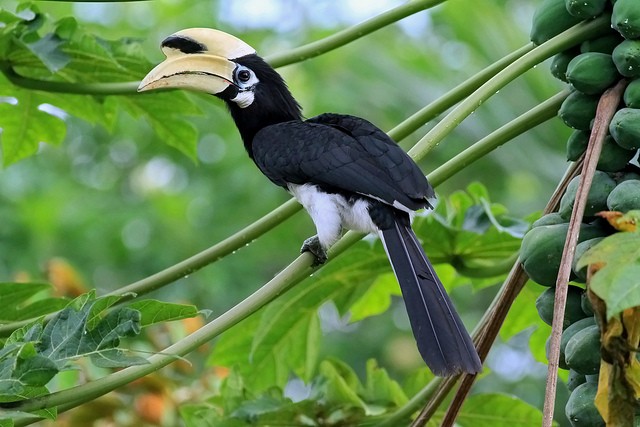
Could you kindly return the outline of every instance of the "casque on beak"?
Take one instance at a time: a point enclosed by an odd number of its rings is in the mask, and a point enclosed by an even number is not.
[[[217,94],[225,90],[229,85],[233,84],[233,73],[237,65],[233,60],[248,55],[255,54],[255,50],[240,39],[221,31],[204,28],[193,28],[180,31],[166,38],[162,43],[162,50],[167,58],[148,73],[138,87],[138,92],[166,88],[182,88]]]

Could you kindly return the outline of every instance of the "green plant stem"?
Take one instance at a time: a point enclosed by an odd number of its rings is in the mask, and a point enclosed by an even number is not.
[[[14,85],[26,89],[59,93],[101,95],[123,95],[136,93],[139,82],[122,82],[100,83],[87,83],[73,82],[53,81],[34,79],[21,76],[14,71],[10,63],[4,62],[0,62],[0,72]]]
[[[458,102],[464,99],[506,67],[536,47],[532,42],[522,47],[498,60],[455,87],[417,112],[389,131],[389,135],[398,142],[408,136],[422,126],[438,116],[443,112],[450,108]]]
[[[401,5],[354,26],[345,29],[325,38],[299,47],[283,53],[271,55],[266,58],[269,63],[275,67],[279,67],[303,61],[307,59],[315,57],[340,47],[413,14],[433,7],[445,1],[446,0],[411,0]]]
[[[436,169],[430,174],[430,178],[435,182],[441,182],[444,178],[452,176],[452,170],[459,170],[460,166],[465,167],[489,153],[510,140],[538,125],[554,117],[557,113],[562,103],[569,93],[569,90],[564,90],[534,107],[520,116],[483,138]]]
[[[412,0],[408,2],[365,21],[324,38],[282,53],[270,55],[265,58],[274,68],[280,67],[309,59],[340,47],[411,15],[438,5],[447,0]],[[0,70],[12,84],[27,89],[61,93],[99,95],[123,95],[136,93],[139,82],[89,83],[51,81],[34,79],[21,76],[14,71],[11,64],[3,61],[0,65]],[[123,0],[106,0],[114,2]]]
[[[296,201],[292,199],[238,232],[212,247],[151,276],[114,291],[110,295],[123,295],[127,299],[138,297],[168,284],[222,258],[232,252],[239,249],[299,211],[301,207]],[[389,131],[388,135],[396,141],[400,141],[433,118],[439,115],[459,102],[505,67],[532,49],[534,45],[528,44],[499,60],[438,98]],[[28,319],[23,321],[4,324],[0,325],[0,337],[7,336],[15,330],[32,322],[37,319]],[[441,171],[442,167],[432,173],[432,182],[439,179],[438,175],[445,171]],[[452,165],[451,161],[442,166]],[[53,314],[44,319],[51,318]]]
[[[310,255],[305,253],[297,258],[282,272],[254,293],[194,333],[167,348],[160,354],[150,357],[148,365],[134,366],[83,385],[60,391],[46,396],[29,399],[17,404],[20,411],[30,411],[56,406],[60,412],[77,406],[115,389],[165,366],[190,352],[219,335],[247,317],[305,278],[313,271],[310,266],[312,260]],[[345,251],[363,237],[363,233],[349,232],[329,250],[329,260],[333,259]],[[433,185],[437,186],[465,167],[469,158],[462,157],[446,167],[444,171],[435,176],[428,176]],[[541,115],[549,116],[548,108],[543,108],[539,105],[533,108]],[[527,116],[532,127],[533,123],[538,124],[539,120],[528,112]],[[486,150],[475,150],[473,157],[486,154]],[[521,132],[527,130],[520,126],[516,126]],[[502,128],[494,132],[503,135]],[[554,105],[550,100],[542,104]],[[482,141],[493,139],[489,136]],[[411,409],[402,407],[405,412]],[[550,99],[557,99],[559,95]],[[472,146],[466,150],[473,150]]]
[[[436,146],[456,127],[468,116],[487,100],[507,84],[536,65],[554,55],[588,39],[597,37],[610,29],[610,19],[606,16],[602,16],[591,21],[583,22],[569,29],[557,36],[538,46],[518,59],[498,73],[458,105],[441,121],[424,136],[408,153],[421,158]]]

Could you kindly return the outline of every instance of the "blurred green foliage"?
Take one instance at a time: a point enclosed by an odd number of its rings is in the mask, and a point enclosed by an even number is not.
[[[104,96],[110,116],[89,121],[90,107],[78,96],[75,116],[54,111],[66,124],[66,137],[58,146],[39,144],[38,153],[0,170],[0,279],[51,280],[50,260],[68,259],[85,283],[103,293],[148,276],[223,239],[285,201],[289,196],[266,180],[246,156],[235,127],[220,102],[209,96],[186,94],[202,112],[189,118],[198,133],[193,160],[160,138],[153,123],[125,97]],[[528,42],[529,24],[536,0],[501,0],[477,6],[474,0],[453,0],[320,57],[280,69],[308,117],[327,111],[361,115],[386,131],[475,72]],[[242,37],[264,55],[282,51],[320,38],[375,14],[375,10],[359,10],[366,2],[346,2],[340,7],[329,1],[245,1],[240,8],[230,0],[169,0],[153,2],[95,3],[41,2],[37,6],[55,20],[71,15],[92,32],[105,39],[140,38],[143,52],[152,64],[163,59],[158,44],[168,34],[186,27],[215,27]],[[569,131],[556,119],[531,131],[470,166],[436,189],[444,196],[480,180],[493,199],[517,217],[541,210],[563,171],[564,142]],[[153,294],[156,299],[192,302],[218,315],[277,273],[297,254],[302,240],[314,232],[310,219],[302,213],[230,256]],[[325,305],[321,310],[323,345],[317,358],[336,355],[364,374],[366,359],[376,357],[392,375],[404,376],[421,366],[402,307],[394,303],[387,313],[350,326],[334,306]],[[457,128],[420,166],[428,172],[490,132],[555,93],[561,87],[541,65],[502,90]],[[467,324],[476,323],[495,291],[495,287],[480,287],[472,293],[470,283],[464,283],[448,265],[437,267],[445,283],[459,280],[452,295]],[[490,374],[478,388],[518,392],[528,402],[539,405],[539,380],[529,376],[537,370],[533,359],[527,359],[516,375],[501,372]],[[499,365],[511,347],[502,347],[489,361],[489,368]],[[407,149],[431,127],[432,122],[400,144]],[[188,110],[190,103],[175,102],[171,108]],[[528,302],[532,323],[537,323],[533,302]],[[17,2],[8,0],[2,6],[11,9]],[[388,0],[386,7],[401,3]]]

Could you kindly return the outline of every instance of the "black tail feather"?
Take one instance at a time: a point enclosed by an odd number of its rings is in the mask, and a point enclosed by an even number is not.
[[[393,227],[381,231],[383,242],[401,289],[415,339],[420,353],[428,366],[436,375],[447,376],[462,373],[477,374],[483,367],[473,343],[443,286],[409,224],[396,220]]]

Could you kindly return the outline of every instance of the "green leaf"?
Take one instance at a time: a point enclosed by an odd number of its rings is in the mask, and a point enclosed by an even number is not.
[[[0,294],[4,307],[9,307],[21,304],[31,297],[40,292],[46,290],[50,290],[51,288],[50,284],[38,283],[22,283],[2,282],[0,285]]]
[[[396,279],[393,273],[380,274],[377,279],[367,289],[361,297],[353,303],[350,309],[351,314],[350,321],[356,322],[368,317],[374,316],[384,312],[391,306],[391,295],[402,295]]]
[[[540,425],[542,421],[542,414],[540,410],[515,397],[498,394],[476,394],[471,396],[466,400],[456,421],[461,427],[502,427],[527,426]]]
[[[591,278],[589,285],[591,290],[606,302],[607,312],[607,317],[611,318],[626,309],[640,305],[640,232],[619,232],[607,237],[586,252],[578,263],[578,268],[582,268],[590,264],[604,264]]]
[[[32,52],[47,68],[50,72],[54,73],[66,66],[70,61],[70,57],[59,48],[63,45],[63,41],[55,34],[48,34],[36,41],[31,43],[25,43],[26,48]]]
[[[390,378],[386,370],[379,367],[377,363],[374,359],[367,360],[366,371],[366,380],[364,388],[361,393],[365,401],[377,403],[381,405],[393,407],[399,407],[405,404],[409,400],[398,383]]]
[[[177,320],[194,317],[200,314],[197,308],[192,305],[169,303],[157,300],[148,299],[134,302],[128,305],[128,308],[139,311],[141,316],[140,326],[145,327],[157,323]]]
[[[55,363],[47,357],[39,355],[35,355],[26,359],[21,359],[13,372],[13,376],[23,387],[30,386],[44,386],[57,374],[59,370]]]
[[[42,103],[35,91],[15,90],[9,94],[0,92],[0,96],[11,96],[17,99],[17,104],[0,103],[0,127],[2,131],[0,142],[3,155],[3,162],[5,166],[32,155],[36,152],[41,142],[57,145],[63,140],[66,132],[66,127],[63,120],[39,109]]]

